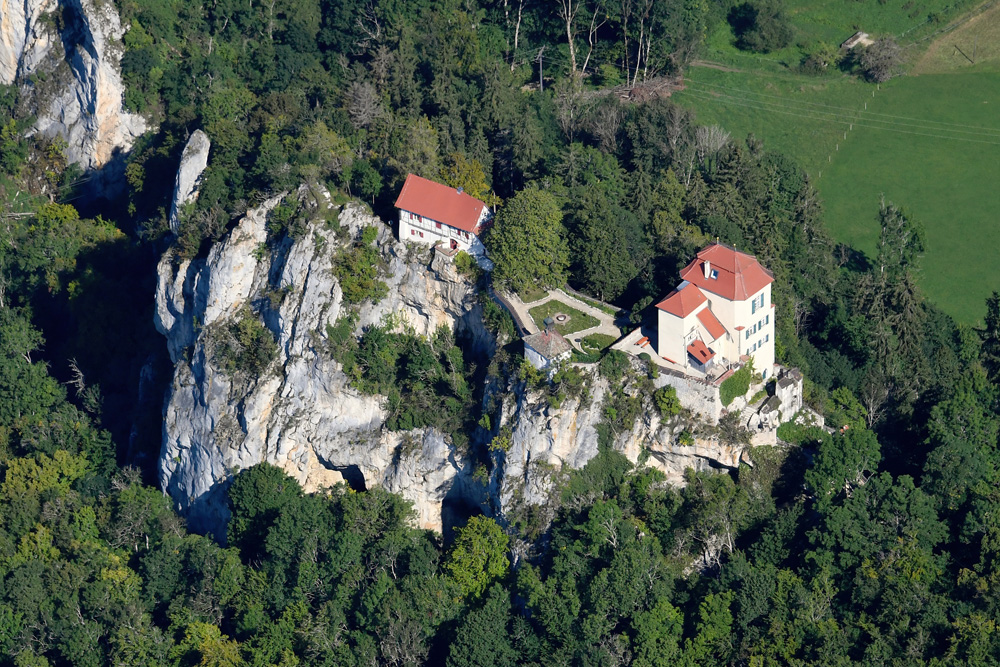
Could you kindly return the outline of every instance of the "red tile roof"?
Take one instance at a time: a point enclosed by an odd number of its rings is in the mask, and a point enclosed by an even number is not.
[[[681,278],[690,282],[702,289],[730,300],[739,301],[748,299],[773,281],[773,274],[759,264],[755,257],[718,243],[713,243],[698,253],[696,258],[680,272]],[[711,269],[717,271],[717,278],[704,278],[704,264],[707,260]]]
[[[655,307],[679,317],[683,318],[690,314],[698,307],[707,301],[707,297],[698,288],[692,284],[688,284],[677,289],[672,292]]]
[[[478,233],[478,222],[486,206],[484,202],[456,189],[421,177],[413,174],[409,174],[395,203],[396,208],[401,209],[464,231]]]
[[[706,308],[697,313],[697,317],[712,337],[712,342],[725,335],[726,331],[723,325],[709,308]]]
[[[702,364],[704,364],[711,360],[715,355],[715,353],[709,350],[705,344],[700,339],[696,339],[690,344],[686,348],[689,354],[691,355]]]

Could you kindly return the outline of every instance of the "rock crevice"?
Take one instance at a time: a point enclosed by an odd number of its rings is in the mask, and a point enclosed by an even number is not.
[[[135,138],[147,130],[143,117],[124,111],[124,88],[119,67],[122,54],[121,39],[125,32],[113,3],[94,0],[0,0],[0,84],[18,84],[31,95],[36,117],[34,131],[48,137],[60,137],[66,141],[66,156],[69,162],[79,164],[85,169],[97,169],[109,163],[117,151],[130,148]],[[56,23],[61,23],[61,33],[57,33]],[[51,20],[58,12],[61,21]]]

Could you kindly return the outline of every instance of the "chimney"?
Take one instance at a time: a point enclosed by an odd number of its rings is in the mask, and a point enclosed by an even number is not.
[[[708,280],[711,276],[711,270],[710,263],[707,259],[703,262],[704,276]]]

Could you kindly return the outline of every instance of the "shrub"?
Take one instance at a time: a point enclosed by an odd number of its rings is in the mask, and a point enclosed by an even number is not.
[[[665,386],[656,390],[653,394],[654,403],[663,418],[667,418],[678,414],[683,410],[676,393],[676,389],[671,386]]]
[[[337,325],[327,328],[332,352],[345,356],[344,365],[355,389],[370,395],[380,394],[386,397],[387,418],[384,425],[390,430],[407,430],[431,425],[451,435],[456,445],[466,441],[466,434],[475,428],[477,420],[472,387],[469,382],[472,371],[466,365],[461,348],[456,346],[449,332],[439,330],[431,340],[409,333],[395,333],[389,326],[377,325],[369,328],[354,348],[351,343],[353,322],[338,320]]]
[[[388,286],[379,278],[382,261],[376,248],[371,245],[377,235],[378,231],[374,226],[364,228],[360,243],[339,252],[334,261],[334,274],[337,278],[345,301],[351,304],[357,304],[367,300],[377,303],[388,294]]]
[[[790,444],[800,446],[819,442],[828,437],[825,431],[821,428],[817,426],[811,425],[806,426],[795,422],[787,422],[779,426],[776,434],[779,439]]]
[[[459,274],[473,279],[478,280],[481,270],[473,257],[464,251],[459,251],[454,258],[454,266]]]
[[[900,74],[903,59],[901,49],[895,40],[890,37],[885,37],[879,39],[864,49],[861,54],[860,59],[861,68],[866,78],[873,82],[884,82]]]
[[[620,380],[626,373],[630,366],[628,356],[624,353],[618,350],[612,350],[602,358],[599,364],[598,369],[601,375],[614,383]]]
[[[780,3],[775,0],[767,0],[757,3],[745,2],[734,7],[730,10],[727,18],[737,39],[736,44],[739,49],[765,53],[787,47],[792,38],[792,30],[787,18],[782,9]]]
[[[212,358],[215,363],[231,376],[242,375],[252,377],[259,376],[277,356],[278,346],[272,334],[249,308],[245,306],[233,320],[215,327],[209,337]]]
[[[500,431],[493,439],[489,445],[489,449],[494,452],[501,451],[505,453],[509,451],[512,445],[512,433],[510,427],[503,427]]]
[[[514,322],[509,313],[492,299],[486,291],[481,291],[479,295],[479,300],[482,310],[484,323],[487,329],[500,338],[501,333],[507,338],[513,338],[515,331],[515,327]]]
[[[328,349],[332,357],[343,365],[345,373],[350,375],[355,364],[355,354],[358,348],[358,342],[353,333],[357,322],[357,314],[352,311],[347,311],[339,317],[335,324],[326,324],[327,343]]]
[[[737,371],[723,382],[720,388],[720,399],[724,407],[727,406],[736,398],[745,395],[749,388],[753,375],[753,365],[748,363]]]

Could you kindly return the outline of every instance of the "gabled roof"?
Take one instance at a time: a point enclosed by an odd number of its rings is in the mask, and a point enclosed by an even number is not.
[[[707,297],[695,285],[688,283],[683,283],[677,289],[672,292],[655,307],[679,317],[683,318],[690,314],[702,304],[707,301]]]
[[[395,203],[396,208],[401,209],[464,231],[476,233],[480,218],[487,207],[485,203],[459,190],[421,177],[413,174],[409,174]]]
[[[543,357],[550,360],[554,359],[560,355],[571,350],[571,346],[565,338],[555,330],[546,330],[541,332],[527,336],[523,340],[524,344],[537,352]]]
[[[740,301],[748,299],[773,281],[773,274],[758,263],[755,257],[719,243],[712,243],[698,253],[696,258],[680,272],[681,278],[694,284],[702,289],[732,301]],[[704,263],[709,262],[709,269],[718,273],[715,278],[705,278]]]
[[[698,312],[697,316],[699,320],[709,333],[713,342],[723,336],[726,332],[725,328],[711,310],[710,308],[705,308]]]
[[[704,364],[711,360],[715,355],[715,353],[708,349],[706,345],[699,339],[697,339],[687,346],[687,352],[693,356],[696,360],[702,364]]]

